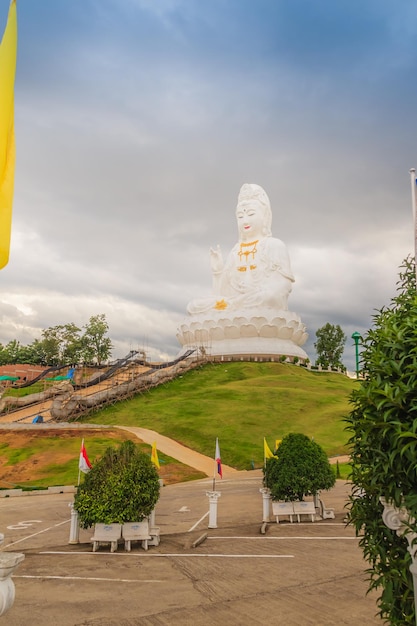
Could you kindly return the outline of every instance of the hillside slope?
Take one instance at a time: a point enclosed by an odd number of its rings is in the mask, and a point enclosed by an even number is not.
[[[263,462],[263,438],[266,437],[270,447],[274,448],[274,442],[290,432],[302,432],[315,439],[325,450],[328,455],[345,454],[347,437],[343,418],[349,411],[349,397],[357,382],[337,373],[314,372],[298,366],[276,363],[235,362],[204,365],[141,395],[106,408],[82,420],[84,422],[129,426],[138,426],[154,430],[208,456],[213,456],[215,438],[219,437],[223,462],[239,469],[248,469],[261,466]]]

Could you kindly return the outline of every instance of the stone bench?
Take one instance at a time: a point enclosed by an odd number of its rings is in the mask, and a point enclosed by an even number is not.
[[[131,541],[140,541],[143,548],[147,550],[149,545],[153,538],[150,533],[148,518],[140,522],[132,522],[123,524],[122,531],[122,536],[124,540],[125,544],[125,550],[130,552],[131,548]],[[159,534],[158,537],[158,543],[152,543],[152,545],[158,545],[159,541]]]
[[[294,501],[296,502],[272,501],[272,511],[276,519],[276,523],[279,523],[279,518],[284,516],[288,517],[291,523],[293,522],[293,517],[297,515],[297,522],[301,521],[300,515],[307,515],[311,516],[311,521],[314,522],[316,511],[315,505],[313,501]]]
[[[90,539],[93,543],[93,552],[95,552],[98,548],[101,543],[110,543],[111,552],[115,552],[117,549],[118,542],[122,535],[122,524],[109,524],[99,523],[95,525],[94,532],[94,536]]]
[[[314,522],[316,511],[315,505],[313,501],[297,501],[293,503],[294,507],[294,513],[297,517],[298,522],[300,522],[300,515],[308,515],[311,517],[311,521]]]
[[[335,515],[334,508],[328,507],[325,505],[322,499],[319,499],[320,509],[322,519],[335,519]]]
[[[279,518],[283,516],[287,516],[292,524],[293,520],[294,510],[293,502],[273,501],[272,504],[272,508],[273,514],[276,519],[276,523],[279,523]]]

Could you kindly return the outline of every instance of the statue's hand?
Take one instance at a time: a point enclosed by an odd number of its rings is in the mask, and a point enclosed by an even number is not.
[[[210,248],[210,257],[211,269],[214,274],[218,274],[222,272],[224,264],[221,250],[219,244],[216,249]]]

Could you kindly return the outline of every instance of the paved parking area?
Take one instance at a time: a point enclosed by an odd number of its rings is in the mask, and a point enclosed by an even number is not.
[[[91,531],[80,531],[80,544],[69,545],[71,495],[28,496],[0,499],[0,531],[6,536],[2,550],[25,553],[25,559],[14,575],[16,598],[13,608],[0,619],[0,625],[15,626],[37,625],[48,626],[202,626],[225,623],[229,626],[276,624],[286,626],[300,625],[325,626],[369,626],[382,623],[376,616],[375,594],[366,595],[365,565],[353,530],[343,523],[348,488],[342,480],[324,498],[327,506],[335,507],[336,519],[313,522],[276,524],[272,517],[265,534],[261,534],[262,518],[261,474],[257,471],[240,473],[216,482],[216,489],[222,493],[218,503],[217,528],[208,530],[208,498],[205,491],[212,489],[212,480],[208,479],[164,487],[156,511],[156,522],[161,530],[161,544],[146,551],[134,544],[131,553],[125,553],[122,545],[115,554],[103,547],[93,554],[90,541]]]

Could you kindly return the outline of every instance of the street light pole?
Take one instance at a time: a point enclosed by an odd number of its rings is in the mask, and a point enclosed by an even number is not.
[[[411,168],[410,171],[411,193],[412,205],[413,218],[414,240],[414,245],[416,273],[416,281],[417,279],[417,231],[416,200],[416,172],[415,168]]]
[[[359,377],[359,348],[358,348],[361,337],[360,333],[356,330],[351,336],[355,343],[355,347],[356,365],[356,372],[357,380]]]

